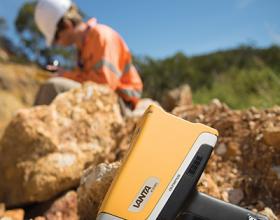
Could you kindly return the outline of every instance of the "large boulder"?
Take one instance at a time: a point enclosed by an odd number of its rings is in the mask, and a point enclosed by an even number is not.
[[[0,201],[4,202],[7,206],[16,206],[29,203],[45,201],[66,190],[78,186],[83,170],[90,165],[103,161],[106,156],[116,144],[113,134],[123,123],[117,99],[117,95],[109,88],[101,85],[91,83],[85,85],[79,89],[75,89],[63,94],[59,95],[50,106],[40,106],[28,109],[20,110],[11,121],[6,130],[0,143]]]

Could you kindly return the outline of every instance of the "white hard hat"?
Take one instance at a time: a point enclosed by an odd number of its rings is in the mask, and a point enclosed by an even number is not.
[[[69,0],[39,0],[36,6],[35,11],[35,21],[38,27],[43,34],[45,36],[47,45],[50,46],[52,43],[54,36],[56,32],[58,22],[69,9],[73,3]]]

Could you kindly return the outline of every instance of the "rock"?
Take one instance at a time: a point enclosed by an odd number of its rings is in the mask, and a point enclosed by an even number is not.
[[[58,96],[50,106],[40,106],[19,111],[12,120],[6,130],[0,143],[0,171],[1,175],[0,188],[0,201],[4,201],[7,206],[16,206],[36,202],[46,201],[67,190],[78,186],[82,172],[86,168],[91,164],[98,163],[105,160],[106,156],[116,144],[112,131],[117,128],[123,125],[116,94],[112,90],[105,86],[89,83],[80,88],[69,91]]]
[[[213,101],[212,99],[210,105],[215,106],[217,108],[222,108],[224,104],[222,103],[221,102],[219,99],[214,98]]]
[[[139,120],[139,118],[135,117],[131,118],[126,118],[125,121],[125,126],[121,129],[114,133],[116,134],[115,138],[118,143],[117,147],[114,150],[113,148],[111,154],[114,155],[114,160],[110,161],[111,162],[122,160],[130,146],[131,141],[134,131]]]
[[[208,195],[210,195],[216,198],[220,198],[221,196],[219,189],[217,185],[209,174],[203,174],[201,178],[198,185],[198,189],[199,191],[204,193]]]
[[[25,218],[28,219],[43,219],[62,220],[67,219],[73,220],[77,220],[78,218],[77,205],[77,195],[76,191],[71,190],[58,197],[45,202],[37,203],[29,206],[25,208],[26,213],[25,214]]]
[[[220,156],[222,156],[226,154],[227,152],[227,148],[225,144],[222,143],[218,145],[215,147],[215,153]]]
[[[274,128],[270,128],[266,129],[263,133],[263,137],[264,141],[267,145],[279,146],[280,148],[280,127],[272,127]]]
[[[185,84],[186,85],[183,85],[178,88],[176,88],[167,92],[163,95],[161,103],[164,109],[168,111],[170,111],[176,107],[176,106],[187,105],[191,105],[192,103],[192,94],[191,89],[189,85]]]
[[[273,173],[274,171],[277,175],[278,179],[280,179],[280,166],[276,166],[272,167]]]
[[[38,216],[39,217],[35,217],[34,220],[47,220],[46,217]]]
[[[44,214],[44,216],[46,219],[57,220],[77,220],[79,219],[78,215],[77,204],[77,193],[74,191],[69,191],[63,196],[56,200],[51,206]]]
[[[12,118],[12,117],[17,110],[24,107],[20,100],[8,92],[0,90],[0,107],[1,105],[0,112],[0,139],[5,128]]]
[[[0,63],[0,90],[9,93],[25,105],[29,106],[33,104],[33,101],[40,84],[43,80],[42,75],[46,76],[48,73],[40,69],[34,65],[24,65],[12,63]]]
[[[0,49],[0,61],[8,61],[9,60],[9,56],[7,52],[1,48]]]
[[[242,190],[240,189],[231,189],[230,191],[229,189],[228,196],[229,202],[233,204],[238,204],[243,200],[244,196],[244,194]]]
[[[120,164],[119,162],[109,164],[101,164],[96,167],[92,166],[86,170],[81,180],[81,183],[78,189],[78,212],[81,220],[96,219],[99,207],[101,204],[110,185]]]
[[[222,191],[221,198],[223,201],[228,202],[229,202],[229,200],[228,196],[229,196],[227,192],[226,191]]]
[[[24,220],[24,210],[22,209],[13,209],[15,210],[10,210],[6,211],[2,217],[0,217],[0,220]]]
[[[141,117],[148,107],[152,104],[160,106],[159,103],[151,99],[148,98],[144,98],[140,100],[137,104],[137,105],[134,110],[131,114],[130,117]]]
[[[2,217],[4,215],[5,211],[5,204],[4,203],[0,203],[0,217]]]
[[[8,62],[0,63],[0,118],[0,138],[7,124],[9,123],[12,116],[19,108],[28,107],[32,105],[35,96],[40,84],[43,79],[41,76],[42,75],[46,76],[48,74],[34,65],[24,65]],[[1,48],[0,50],[0,60],[1,58]]]
[[[227,152],[228,157],[235,157],[241,154],[240,147],[237,143],[233,142],[230,142],[226,145],[228,146],[227,149],[228,149]]]
[[[278,220],[277,216],[276,216],[270,208],[266,207],[264,210],[260,211],[260,214],[262,214],[268,217],[269,220]]]
[[[47,73],[34,65],[22,65],[14,63],[6,62],[4,63],[0,62],[0,116],[0,138],[6,126],[10,121],[14,113],[19,109],[25,107],[31,106],[33,103],[34,97],[37,91],[42,80],[40,75],[47,75]],[[0,49],[0,60],[1,58],[1,47]]]

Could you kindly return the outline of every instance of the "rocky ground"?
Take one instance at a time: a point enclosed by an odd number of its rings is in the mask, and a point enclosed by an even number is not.
[[[258,110],[253,108],[243,111],[236,111],[229,109],[226,105],[222,104],[216,99],[210,105],[182,106],[178,107],[173,110],[174,114],[185,119],[195,122],[200,122],[216,128],[220,134],[219,140],[214,153],[211,158],[206,169],[204,177],[199,185],[199,189],[208,193],[216,197],[247,208],[260,211],[263,210],[269,211],[266,207],[270,207],[279,217],[280,213],[280,147],[280,107],[263,110]],[[207,187],[210,181],[212,187]]]
[[[5,108],[0,108],[0,118],[5,118],[5,123],[1,126],[6,128],[0,141],[0,220],[12,219],[19,220],[26,219],[47,220],[51,219],[58,220],[95,219],[98,208],[120,164],[119,160],[125,155],[132,133],[139,116],[125,118],[121,116],[117,98],[108,88],[94,84],[87,84],[80,88],[61,95],[49,106],[40,106],[18,110],[19,108],[30,106],[41,79],[33,76],[29,77],[34,83],[28,84],[28,77],[18,80],[11,80],[14,75],[28,67],[14,66],[7,70],[7,65],[0,66],[0,93],[4,94],[0,99],[1,105],[6,102]],[[198,190],[218,198],[266,214],[272,220],[280,218],[280,107],[262,110],[253,108],[242,111],[233,110],[216,100],[206,105],[191,105],[191,93],[188,87],[183,86],[165,95],[167,101],[162,105],[174,114],[184,119],[194,122],[200,122],[216,128],[220,134],[218,143],[198,186]],[[4,113],[9,106],[13,114]],[[12,88],[11,83],[18,86]]]
[[[0,62],[0,117],[0,138],[4,129],[11,119],[14,113],[20,108],[29,107],[33,104],[34,98],[39,86],[44,79],[46,79],[47,73],[39,69],[34,65],[24,65],[16,64],[8,62]]]

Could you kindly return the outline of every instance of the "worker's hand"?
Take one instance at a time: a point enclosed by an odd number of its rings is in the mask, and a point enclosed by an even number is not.
[[[48,65],[45,67],[47,71],[53,72],[57,72],[59,69],[59,67],[54,65]]]
[[[45,66],[45,68],[46,70],[53,73],[57,74],[61,74],[59,73],[64,72],[64,69],[60,67],[60,64],[58,60],[54,60],[50,62]]]
[[[57,77],[62,76],[65,71],[65,69],[61,67],[54,65],[48,65],[44,68],[48,71],[51,72],[51,77]]]

